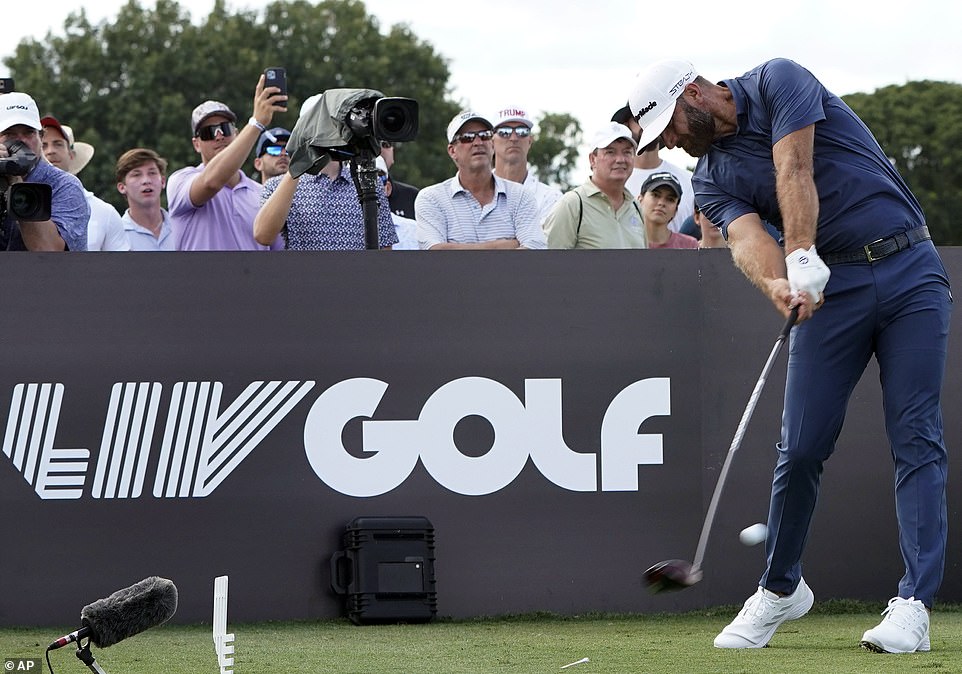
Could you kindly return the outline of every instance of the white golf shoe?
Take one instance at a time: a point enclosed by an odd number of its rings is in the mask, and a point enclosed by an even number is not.
[[[793,594],[783,597],[759,587],[757,592],[745,602],[744,607],[735,618],[714,640],[714,647],[719,648],[761,648],[767,645],[777,628],[784,622],[801,618],[810,610],[814,601],[814,594],[802,578]]]
[[[929,625],[930,623],[928,611],[922,602],[912,597],[908,599],[893,597],[882,614],[884,618],[879,625],[865,632],[860,643],[863,648],[880,653],[911,653],[919,651],[930,651]]]

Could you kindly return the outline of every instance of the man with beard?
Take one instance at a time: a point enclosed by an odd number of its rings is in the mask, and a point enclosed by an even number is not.
[[[500,178],[492,172],[494,126],[483,116],[473,111],[463,111],[454,117],[447,127],[448,153],[458,170],[454,177],[421,190],[416,200],[415,208],[419,245],[421,249],[439,250],[452,249],[545,249],[546,243],[532,192],[520,184]]]
[[[291,135],[290,131],[281,127],[276,127],[262,132],[255,147],[254,158],[254,168],[260,175],[262,185],[266,184],[269,179],[286,173],[289,166],[290,158],[286,150],[286,145]]]
[[[848,106],[799,64],[775,58],[738,77],[713,84],[699,75],[689,62],[660,62],[639,74],[628,101],[642,132],[641,146],[660,136],[667,148],[679,146],[699,159],[693,178],[695,199],[709,219],[723,229],[736,264],[786,318],[797,307],[798,323],[792,332],[781,433],[771,495],[766,546],[767,566],[756,591],[739,614],[714,640],[718,648],[756,648],[765,646],[781,623],[803,616],[813,604],[813,594],[802,578],[801,559],[816,501],[823,463],[833,452],[851,394],[873,353],[880,368],[886,426],[896,473],[896,508],[905,573],[878,626],[864,632],[860,645],[872,651],[898,653],[930,650],[929,614],[943,575],[946,540],[946,459],[940,402],[952,299],[944,267],[928,232],[920,205],[867,128]],[[765,232],[763,219],[783,232],[784,250]]]

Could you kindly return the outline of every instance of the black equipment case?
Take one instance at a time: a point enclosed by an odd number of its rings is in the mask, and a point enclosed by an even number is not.
[[[397,622],[428,622],[436,616],[435,542],[433,525],[424,516],[404,517],[357,517],[348,524],[343,535],[344,549],[334,553],[331,559],[331,586],[335,593],[344,596],[348,616],[355,625]]]

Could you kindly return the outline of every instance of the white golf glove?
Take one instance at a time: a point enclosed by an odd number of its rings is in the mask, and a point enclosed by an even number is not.
[[[816,304],[823,299],[822,295],[830,277],[830,270],[819,257],[814,246],[807,250],[799,248],[795,250],[786,257],[787,275],[791,290],[796,296],[801,290],[807,293]]]

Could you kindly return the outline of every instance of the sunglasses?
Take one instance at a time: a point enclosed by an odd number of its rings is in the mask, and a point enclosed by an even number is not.
[[[282,146],[275,145],[266,146],[263,150],[262,157],[264,153],[273,157],[279,157],[284,153],[286,148]]]
[[[393,147],[393,146],[392,142],[384,140],[380,141],[380,147],[384,149],[389,149]]]
[[[489,130],[481,130],[483,131],[466,132],[462,133],[455,137],[456,140],[463,144],[468,144],[473,143],[476,138],[479,138],[483,141],[488,141],[492,139],[495,131]]]
[[[203,141],[211,141],[215,139],[218,131],[225,137],[233,136],[234,130],[234,125],[230,122],[223,122],[221,123],[202,127],[197,131],[196,136]]]
[[[531,130],[526,127],[501,127],[496,130],[497,135],[503,138],[510,138],[513,133],[519,138],[525,138],[531,136]]]

